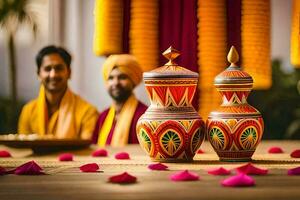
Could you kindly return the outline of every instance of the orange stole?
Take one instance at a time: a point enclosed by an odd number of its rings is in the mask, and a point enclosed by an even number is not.
[[[123,106],[121,111],[120,114],[119,119],[116,124],[113,135],[111,143],[111,146],[117,147],[121,147],[126,145],[128,142],[129,133],[132,120],[136,109],[138,104],[138,102],[134,95],[131,95],[128,99]],[[99,133],[98,144],[100,146],[105,146],[107,138],[112,127],[115,116],[115,109],[113,105],[112,105],[107,116]]]

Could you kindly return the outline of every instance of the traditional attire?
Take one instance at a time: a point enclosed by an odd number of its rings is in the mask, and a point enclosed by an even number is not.
[[[41,86],[38,98],[33,100],[24,106],[21,113],[19,120],[18,133],[23,134],[28,134],[35,133],[41,136],[52,135],[56,138],[63,139],[91,139],[94,127],[98,116],[98,112],[94,107],[77,95],[73,93],[70,89],[67,89],[60,103],[59,108],[51,117],[52,118],[48,119],[48,112],[44,87]]]
[[[137,121],[142,114],[147,110],[147,106],[137,100],[133,94],[126,100],[121,110],[117,122],[115,116],[115,106],[111,104],[110,108],[106,109],[99,117],[94,131],[92,142],[101,146],[109,145],[113,146],[118,147],[124,146],[129,143],[138,143],[136,132],[136,127]],[[142,71],[139,66],[136,60],[133,56],[126,54],[119,55],[113,55],[108,58],[105,62],[103,66],[103,77],[106,82],[110,74],[113,69],[117,67],[121,71],[126,74],[131,79],[135,86],[139,84],[142,78]]]
[[[121,120],[117,122],[114,118],[115,112],[113,106],[103,111],[100,115],[96,124],[96,127],[93,134],[92,142],[101,146],[109,145],[114,146],[123,146],[127,144],[137,144],[138,142],[136,131],[136,126],[137,122],[140,117],[146,110],[148,107],[139,101],[138,102],[132,116],[129,117],[127,114],[124,118],[121,113],[120,118],[121,119],[126,119],[122,121],[124,121],[127,126],[126,131],[121,129],[119,124],[122,124]],[[127,113],[126,111],[122,109],[123,113]]]

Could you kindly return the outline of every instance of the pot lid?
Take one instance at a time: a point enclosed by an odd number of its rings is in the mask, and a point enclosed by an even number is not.
[[[144,78],[170,78],[193,78],[198,79],[198,73],[194,72],[183,67],[174,62],[174,59],[178,57],[180,54],[180,52],[172,47],[171,45],[168,49],[163,52],[164,57],[168,59],[169,61],[163,66],[155,69],[148,72],[144,72],[143,75]]]
[[[248,83],[246,84],[253,83],[253,80],[251,76],[246,72],[242,71],[240,67],[235,64],[239,61],[239,56],[234,46],[232,46],[227,56],[227,59],[231,64],[228,68],[216,76],[214,81],[215,85],[224,84],[243,84]]]

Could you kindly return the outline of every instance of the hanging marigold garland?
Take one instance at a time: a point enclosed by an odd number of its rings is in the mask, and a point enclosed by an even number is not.
[[[291,34],[291,42],[290,46],[291,50],[290,57],[291,63],[294,67],[299,68],[300,68],[300,1],[298,0],[293,0],[292,7],[292,15]]]
[[[123,30],[123,0],[95,0],[94,17],[94,39],[93,50],[95,54],[99,56],[120,53],[122,53],[123,46],[122,40],[123,40],[122,36]]]
[[[199,103],[199,112],[202,117],[207,118],[208,114],[213,110],[219,106],[221,102],[220,96],[213,85],[215,76],[225,69],[226,65],[226,51],[227,45],[226,40],[226,4],[225,0],[198,0],[198,11],[197,9],[198,17],[198,55],[199,77],[200,100]]]
[[[158,67],[159,50],[158,41],[158,21],[159,11],[158,0],[145,1],[141,0],[131,0],[131,21],[130,26],[129,39],[130,53],[135,56],[141,65],[143,71],[148,71],[154,68]]]
[[[270,50],[270,0],[243,0],[242,3],[241,31],[242,49],[242,65],[245,71],[249,73],[253,77],[254,81],[254,89],[267,89],[271,87],[272,81]]]

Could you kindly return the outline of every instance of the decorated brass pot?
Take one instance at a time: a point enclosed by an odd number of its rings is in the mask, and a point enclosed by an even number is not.
[[[198,74],[177,65],[173,60],[179,55],[178,51],[171,47],[162,54],[170,61],[164,65],[164,66],[143,74],[144,81],[147,93],[149,97],[151,104],[143,116],[142,115],[137,124],[137,134],[140,145],[149,155],[153,161],[166,162],[179,162],[192,161],[196,151],[200,146],[204,138],[205,132],[205,124],[204,122],[192,106],[192,100],[197,87]]]
[[[238,62],[239,57],[234,47],[232,47],[228,55],[228,61],[232,64],[224,71],[216,76],[214,85],[221,94],[223,99],[222,105],[216,110],[210,113],[206,124],[207,132],[207,137],[219,157],[221,161],[249,161],[251,158],[257,146],[261,140],[263,133],[263,119],[259,111],[247,103],[247,98],[253,86],[253,79],[249,74],[241,70],[235,63]]]

